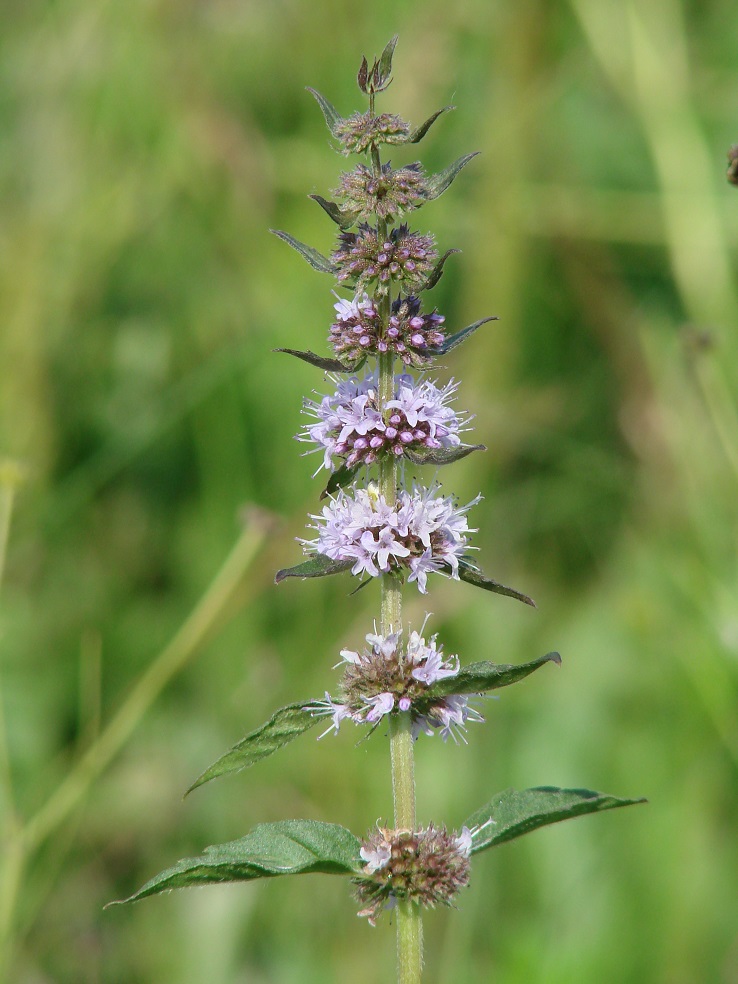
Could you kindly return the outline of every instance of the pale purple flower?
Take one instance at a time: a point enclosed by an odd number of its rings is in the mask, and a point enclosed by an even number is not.
[[[366,864],[365,872],[371,874],[384,868],[389,862],[391,858],[391,844],[383,839],[375,839],[372,843],[362,846],[360,850],[360,855],[362,859]]]
[[[382,454],[402,455],[408,450],[448,448],[459,446],[461,442],[459,434],[470,419],[459,415],[449,406],[459,386],[452,380],[442,388],[427,380],[417,382],[408,373],[395,376],[394,399],[387,402],[385,418],[378,410],[378,376],[376,370],[360,379],[354,376],[347,379],[333,378],[337,388],[333,394],[322,397],[320,401],[306,400],[303,407],[317,422],[307,426],[297,439],[316,445],[313,451],[323,451],[322,467],[332,471],[336,466],[334,458],[351,468],[359,464],[371,464]]]
[[[440,571],[444,568],[444,559],[434,555],[430,546],[418,557],[414,557],[410,560],[409,565],[411,572],[408,579],[409,583],[416,582],[421,593],[427,593],[427,574]],[[454,568],[457,572],[458,567]]]
[[[490,817],[483,824],[474,826],[470,828],[463,826],[459,834],[455,839],[457,848],[460,854],[466,858],[470,857],[473,847],[474,838],[490,825],[496,825],[497,821]]]
[[[439,680],[457,675],[460,669],[458,655],[445,659],[441,648],[437,648],[436,635],[432,636],[429,644],[425,644],[425,639],[413,630],[408,641],[407,658],[416,664],[412,672],[412,677],[428,687]]]
[[[463,825],[459,834],[455,839],[456,848],[463,857],[468,858],[471,856],[473,832],[467,827]]]
[[[384,692],[370,698],[364,697],[363,699],[370,707],[365,716],[366,721],[372,723],[377,723],[385,715],[390,714],[394,707],[395,700],[393,694]]]
[[[320,739],[333,730],[335,734],[338,734],[341,722],[346,719],[356,720],[355,715],[346,704],[337,703],[333,701],[328,692],[325,692],[325,701],[318,701],[306,706],[302,709],[310,712],[312,716],[328,716],[332,718],[331,725],[319,736]]]
[[[436,489],[401,491],[394,506],[390,506],[372,485],[366,489],[358,489],[352,495],[342,490],[324,507],[321,515],[313,515],[316,538],[301,541],[307,552],[322,554],[336,561],[352,561],[352,573],[372,576],[404,568],[410,569],[408,581],[417,581],[420,592],[425,594],[427,573],[437,570],[458,579],[458,563],[468,548],[467,533],[474,532],[467,526],[466,511],[481,498],[459,507],[452,498],[439,495]]]
[[[337,321],[346,322],[366,316],[373,317],[376,313],[372,301],[366,292],[358,293],[350,300],[343,299],[333,292],[338,301],[334,306],[336,313]]]
[[[395,655],[399,648],[402,631],[395,632],[391,632],[384,636],[375,632],[367,634],[365,637],[366,641],[375,653],[384,657],[389,658]]]
[[[450,695],[440,699],[425,715],[418,716],[413,722],[413,736],[417,737],[421,732],[431,736],[438,728],[444,742],[451,736],[455,743],[461,742],[468,743],[465,736],[467,721],[476,722],[484,720],[481,714],[475,709],[469,706],[469,697],[465,695]]]

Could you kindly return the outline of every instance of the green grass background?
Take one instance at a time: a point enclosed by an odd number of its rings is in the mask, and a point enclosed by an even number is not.
[[[458,909],[426,918],[427,982],[734,984],[738,979],[738,638],[737,191],[725,183],[726,148],[738,140],[738,9],[733,2],[481,0],[348,3],[295,0],[4,0],[0,14],[0,455],[21,463],[0,600],[2,856],[0,922],[7,980],[24,984],[301,984],[392,980],[395,927],[358,921],[346,881],[321,876],[183,891],[103,913],[102,908],[177,859],[270,820],[301,816],[340,822],[359,833],[390,814],[388,744],[381,733],[357,748],[349,732],[316,744],[312,733],[264,764],[180,798],[201,769],[279,706],[334,688],[339,648],[359,645],[379,607],[376,584],[349,599],[347,578],[273,586],[273,571],[300,559],[296,543],[321,486],[296,442],[302,396],[323,385],[319,371],[271,351],[279,345],[324,351],[334,286],[266,230],[280,227],[327,253],[335,228],[306,194],[328,194],[343,166],[305,84],[319,88],[345,115],[362,106],[353,78],[359,62],[399,32],[394,85],[380,106],[418,123],[443,104],[456,104],[419,147],[392,155],[439,169],[468,150],[483,151],[444,197],[420,212],[420,226],[460,249],[431,298],[454,328],[497,314],[438,374],[464,380],[458,403],[476,415],[474,437],[490,448],[443,472],[444,485],[465,500],[484,493],[473,515],[484,570],[534,595],[539,611],[437,579],[426,599],[407,591],[406,615],[417,625],[428,609],[448,651],[468,661],[522,662],[556,647],[564,659],[487,705],[488,724],[470,727],[469,748],[423,739],[417,745],[418,817],[455,826],[499,789],[549,783],[650,798],[650,805],[558,826],[479,857]],[[201,598],[242,534],[245,504],[259,507],[220,586],[199,611],[206,631],[159,656]],[[13,469],[5,467],[2,492],[7,514]]]

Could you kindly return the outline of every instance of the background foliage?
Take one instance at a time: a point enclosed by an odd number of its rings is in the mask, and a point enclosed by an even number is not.
[[[320,488],[295,443],[302,395],[322,384],[316,370],[271,351],[276,345],[321,349],[331,316],[330,279],[316,275],[266,229],[277,226],[328,252],[334,231],[307,193],[327,194],[342,168],[306,84],[319,88],[345,114],[361,106],[353,78],[359,61],[399,32],[394,85],[382,106],[417,123],[450,101],[459,109],[439,122],[419,150],[434,170],[470,149],[483,151],[447,195],[420,214],[443,248],[461,246],[432,298],[454,327],[499,314],[447,360],[488,450],[442,475],[463,501],[484,492],[473,517],[486,571],[533,594],[540,611],[444,582],[407,605],[415,625],[429,607],[448,651],[470,661],[522,662],[555,648],[564,659],[487,705],[488,725],[472,728],[468,750],[421,739],[418,751],[419,817],[457,824],[496,790],[547,783],[649,797],[650,806],[554,828],[479,857],[459,911],[432,913],[427,922],[427,981],[738,982],[737,856],[738,734],[736,259],[738,194],[724,182],[726,148],[738,139],[737,7],[728,1],[478,0],[356,4],[234,0],[5,0],[0,33],[0,453],[22,462],[0,603],[4,724],[0,749],[4,834],[0,919],[12,982],[299,983],[391,979],[395,944],[389,921],[373,931],[357,919],[345,884],[321,876],[175,893],[126,909],[101,910],[174,861],[268,821],[301,816],[341,823],[360,834],[390,810],[388,747],[379,736],[356,749],[347,733],[316,746],[311,733],[267,763],[181,798],[181,793],[210,762],[282,704],[323,694],[341,646],[357,647],[378,607],[376,585],[347,600],[347,578],[272,586],[273,571],[300,559],[295,543]],[[236,553],[203,604],[199,601],[236,542]],[[195,620],[165,649],[198,603]],[[13,475],[2,473],[5,505]]]

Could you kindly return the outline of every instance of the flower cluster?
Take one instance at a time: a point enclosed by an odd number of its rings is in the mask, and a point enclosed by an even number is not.
[[[337,734],[343,720],[350,720],[357,724],[377,724],[384,716],[399,712],[411,711],[413,738],[421,734],[432,735],[439,730],[444,742],[451,736],[455,742],[464,741],[467,722],[484,719],[469,703],[467,695],[428,697],[428,688],[438,681],[456,676],[461,668],[457,656],[445,657],[435,635],[428,641],[417,631],[411,631],[406,648],[401,646],[401,630],[384,636],[373,633],[366,635],[367,647],[361,652],[346,649],[341,651],[342,663],[345,667],[340,687],[340,700],[334,701],[326,691],[325,699],[306,706],[313,715],[331,717],[331,725],[321,734],[321,738],[332,731]]]
[[[372,169],[360,163],[350,172],[342,174],[340,184],[333,194],[345,200],[341,210],[344,214],[363,219],[375,215],[381,219],[393,220],[396,215],[415,209],[424,203],[428,193],[421,165],[417,162],[396,170],[388,162],[382,166],[379,174],[375,176]]]
[[[376,228],[361,222],[357,232],[342,232],[339,236],[339,245],[331,258],[338,271],[338,282],[353,281],[358,291],[375,282],[378,291],[386,292],[392,283],[401,284],[408,291],[417,290],[423,287],[433,269],[437,256],[434,238],[430,234],[426,235],[410,231],[406,223],[393,229],[385,240],[380,241]]]
[[[456,894],[469,883],[470,861],[474,832],[465,826],[457,836],[448,832],[445,827],[431,825],[417,831],[395,830],[379,827],[368,836],[360,851],[360,856],[365,863],[364,874],[355,880],[357,901],[363,907],[358,915],[367,917],[370,924],[374,925],[383,908],[391,908],[399,901],[409,901],[432,908],[439,904],[450,905]]]
[[[361,113],[356,112],[339,123],[334,131],[341,144],[341,152],[345,155],[352,153],[360,154],[365,152],[374,144],[398,144],[406,142],[410,129],[410,125],[396,115],[383,113],[378,115],[373,115],[369,112]]]
[[[352,496],[342,490],[324,508],[321,515],[311,515],[316,522],[313,526],[318,535],[314,540],[301,540],[307,551],[322,554],[335,561],[351,561],[353,575],[367,574],[372,576],[409,569],[409,582],[416,582],[421,593],[426,593],[427,574],[437,571],[459,579],[459,562],[468,548],[467,533],[475,531],[469,529],[465,512],[482,497],[477,497],[465,506],[458,506],[453,498],[434,494],[434,488],[399,492],[395,505],[389,504],[374,485],[366,489],[356,489]]]
[[[419,299],[415,296],[399,297],[392,303],[390,318],[386,328],[382,325],[373,302],[365,294],[358,294],[350,301],[339,299],[335,305],[336,319],[330,330],[329,340],[337,356],[350,365],[356,365],[369,354],[374,355],[389,352],[400,357],[405,364],[420,368],[430,365],[433,357],[444,343],[444,317],[434,312],[427,314],[422,313]]]
[[[334,379],[337,389],[333,394],[324,396],[320,402],[304,400],[305,411],[316,419],[297,439],[313,442],[324,454],[322,467],[330,471],[334,469],[334,458],[342,459],[346,466],[370,465],[382,454],[390,453],[398,457],[410,450],[448,448],[460,445],[459,432],[464,421],[449,405],[458,387],[453,380],[441,389],[431,381],[415,382],[409,374],[395,376],[394,398],[386,403],[387,419],[380,413],[378,399],[378,374],[376,370],[362,378]]]

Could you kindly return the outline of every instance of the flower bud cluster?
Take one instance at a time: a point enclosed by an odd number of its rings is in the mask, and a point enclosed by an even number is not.
[[[393,221],[398,214],[420,207],[426,200],[428,193],[421,165],[417,162],[396,170],[388,162],[381,166],[381,173],[375,176],[372,169],[360,163],[350,172],[342,174],[340,184],[333,194],[345,200],[341,210],[344,214],[363,219],[375,215],[382,219]]]
[[[341,151],[344,155],[365,153],[372,145],[387,144],[398,144],[406,142],[410,129],[409,124],[396,115],[386,113],[375,115],[369,112],[361,113],[356,112],[339,123],[334,132],[341,145]]]
[[[398,297],[392,302],[389,323],[384,327],[373,303],[366,293],[359,293],[350,301],[341,299],[335,304],[336,320],[331,326],[329,340],[337,356],[349,364],[356,364],[369,354],[374,355],[390,352],[401,358],[405,364],[420,368],[430,365],[434,354],[443,344],[445,336],[444,324],[445,318],[435,312],[423,315],[419,299],[412,295]]]
[[[377,290],[386,294],[391,284],[402,286],[406,292],[422,288],[431,272],[438,255],[433,236],[410,231],[408,225],[404,223],[393,229],[385,239],[380,239],[376,227],[361,222],[357,232],[343,232],[339,234],[339,245],[331,258],[337,269],[339,282],[353,282],[357,291],[365,289],[369,284],[376,284]]]
[[[345,649],[341,651],[342,663],[345,667],[337,702],[326,692],[324,700],[305,706],[314,716],[330,717],[332,722],[321,738],[332,731],[337,734],[343,721],[350,720],[357,724],[377,724],[384,717],[393,713],[410,711],[412,715],[412,734],[415,739],[422,733],[430,736],[439,731],[444,741],[451,737],[466,742],[465,734],[467,722],[484,721],[480,713],[470,706],[467,695],[428,697],[428,688],[438,681],[457,676],[461,667],[457,656],[445,657],[435,635],[427,642],[418,631],[411,631],[406,647],[401,646],[401,630],[384,636],[373,633],[366,635],[367,647],[361,652]]]
[[[355,880],[357,901],[363,907],[358,914],[368,918],[369,924],[374,925],[383,908],[391,908],[399,901],[406,901],[432,908],[439,904],[450,905],[457,894],[469,881],[473,832],[464,826],[458,836],[448,832],[446,827],[429,826],[416,831],[379,827],[367,837],[360,851],[361,858],[365,863],[364,876]]]
[[[394,398],[386,403],[386,415],[380,413],[378,397],[378,372],[374,371],[363,378],[334,379],[337,389],[332,395],[323,397],[320,402],[305,399],[304,410],[319,422],[308,426],[298,439],[315,444],[324,453],[322,467],[330,471],[335,469],[334,458],[349,467],[373,464],[382,453],[400,457],[410,450],[449,448],[460,445],[459,431],[465,421],[448,406],[459,386],[453,380],[441,389],[431,381],[415,382],[412,376],[405,374],[395,376]]]
[[[391,506],[373,485],[367,489],[355,489],[351,495],[342,490],[324,507],[321,515],[312,515],[318,536],[312,540],[301,540],[307,552],[322,554],[335,561],[351,561],[353,575],[367,574],[375,578],[381,574],[409,571],[408,581],[416,582],[421,593],[426,593],[427,574],[436,571],[459,580],[459,562],[468,548],[467,533],[475,531],[469,529],[466,516],[468,509],[480,500],[479,496],[464,506],[458,506],[452,497],[438,496],[433,488],[399,492],[395,504]]]

